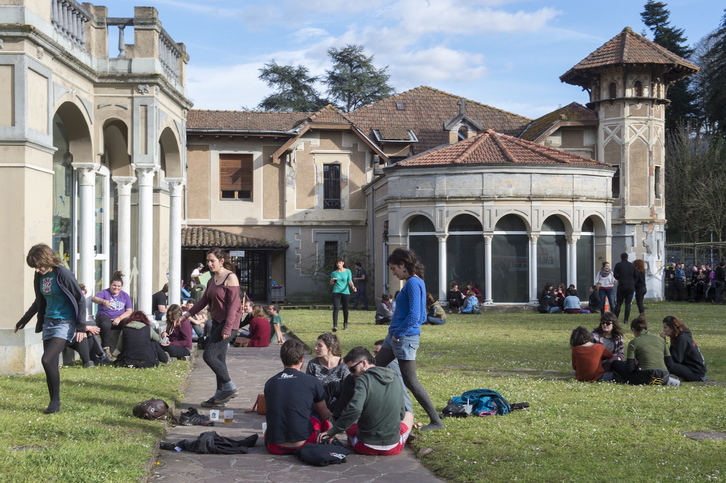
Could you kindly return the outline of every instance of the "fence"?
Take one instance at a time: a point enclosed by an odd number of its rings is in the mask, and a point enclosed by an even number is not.
[[[666,260],[669,262],[676,262],[683,263],[687,266],[694,265],[708,264],[712,267],[719,264],[721,261],[725,261],[724,257],[726,254],[726,242],[699,242],[695,243],[666,243]]]

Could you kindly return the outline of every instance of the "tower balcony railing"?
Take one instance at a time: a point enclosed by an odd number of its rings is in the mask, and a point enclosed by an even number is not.
[[[84,7],[73,0],[51,0],[51,22],[55,29],[59,33],[79,48],[86,51],[86,23],[93,17]]]

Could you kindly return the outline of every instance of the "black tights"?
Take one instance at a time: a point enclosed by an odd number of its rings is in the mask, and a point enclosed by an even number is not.
[[[41,362],[43,366],[46,376],[46,380],[49,392],[51,405],[55,404],[60,405],[60,385],[59,356],[65,348],[68,342],[64,339],[55,337],[51,339],[43,341],[44,352],[41,358]]]
[[[347,328],[348,324],[349,308],[348,309],[350,294],[346,294],[334,292],[333,295],[333,327],[336,328],[338,327],[338,314],[342,304],[342,306],[344,321],[344,328]]]
[[[211,326],[211,335],[203,354],[203,360],[211,369],[215,373],[217,390],[223,390],[222,386],[231,381],[226,364],[226,355],[229,345],[229,341],[222,338],[222,330],[225,324],[212,321]]]
[[[429,417],[431,424],[444,426],[426,390],[420,383],[417,377],[416,370],[416,360],[404,360],[398,359],[400,369],[405,387],[410,391]],[[377,367],[386,367],[396,357],[391,349],[381,349],[376,356],[375,363]]]

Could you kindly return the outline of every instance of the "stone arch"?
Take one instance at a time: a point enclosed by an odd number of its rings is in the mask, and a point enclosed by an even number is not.
[[[175,134],[173,128],[167,127],[162,130],[159,139],[159,162],[161,171],[164,173],[164,177],[177,178],[182,178],[184,173],[182,158],[182,154],[181,143]]]
[[[555,218],[562,223],[564,229],[562,230],[567,234],[571,234],[574,229],[568,215],[562,211],[557,211],[547,213],[547,215],[544,219],[540,228],[541,231],[548,222],[548,220]]]
[[[524,224],[525,231],[529,233],[532,229],[529,219],[520,212],[514,210],[510,210],[500,214],[495,218],[493,223],[495,231],[503,231],[498,229],[497,225],[501,222],[506,223],[510,216],[516,218]]]
[[[453,224],[458,223],[462,223],[466,225],[469,225],[471,229],[461,229],[461,227],[456,231],[483,231],[483,224],[481,220],[477,215],[472,212],[466,211],[456,213],[456,214],[449,219],[446,227],[446,231],[450,232]]]
[[[113,176],[134,176],[133,169],[129,152],[129,140],[128,127],[126,123],[119,119],[108,119],[104,125],[103,130],[103,162],[109,169]]]
[[[73,163],[94,163],[93,149],[93,145],[90,128],[90,122],[84,114],[82,109],[73,102],[68,101],[61,104],[56,111],[54,117],[54,128],[58,128],[67,142],[68,152]]]
[[[435,222],[429,214],[424,212],[412,212],[407,214],[402,224],[403,234],[408,235],[411,223],[415,221],[419,216],[424,218],[432,224],[434,233],[436,230],[436,226]]]

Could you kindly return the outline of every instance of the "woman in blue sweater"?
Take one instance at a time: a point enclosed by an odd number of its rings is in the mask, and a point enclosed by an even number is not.
[[[427,321],[426,300],[426,288],[423,280],[424,268],[413,251],[397,247],[387,259],[387,264],[393,275],[405,283],[396,299],[396,306],[386,339],[376,357],[376,366],[386,367],[394,358],[398,360],[404,384],[411,392],[430,418],[430,423],[421,430],[442,429],[444,426],[427,392],[417,379],[415,358],[421,332],[420,326]]]

